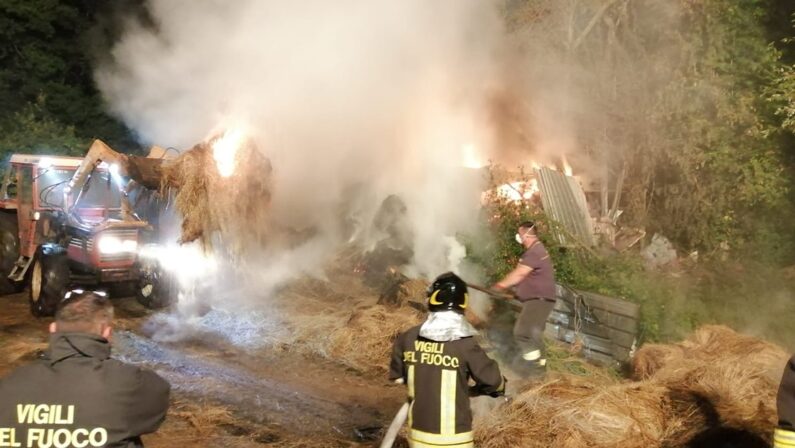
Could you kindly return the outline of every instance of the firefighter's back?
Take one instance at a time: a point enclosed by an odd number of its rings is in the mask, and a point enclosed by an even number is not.
[[[60,309],[52,326],[49,349],[42,358],[30,364],[19,368],[0,380],[0,441],[9,442],[0,446],[124,447],[129,448],[142,446],[140,435],[155,431],[165,418],[169,402],[169,384],[152,371],[112,359],[109,339],[111,332],[112,308],[107,299],[88,293],[82,295]],[[81,328],[85,331],[55,331],[59,328]]]
[[[469,400],[470,394],[469,379],[473,378],[479,386],[479,393],[489,394],[498,391],[502,385],[502,378],[499,369],[494,361],[488,358],[472,337],[443,342],[434,341],[420,336],[420,326],[416,326],[399,337],[406,371],[406,378],[411,406],[409,415],[410,437],[413,447],[431,446],[462,447],[472,446],[472,417]]]

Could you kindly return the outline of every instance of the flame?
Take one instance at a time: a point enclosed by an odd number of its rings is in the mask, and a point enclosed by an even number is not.
[[[215,141],[212,146],[213,150],[213,155],[219,174],[223,177],[229,177],[234,173],[236,162],[236,155],[242,143],[244,136],[239,129],[229,131],[225,132],[222,136]]]
[[[521,181],[502,184],[495,189],[496,194],[512,201],[518,202],[531,199],[539,190],[538,184],[536,179],[531,179],[526,182]]]
[[[562,155],[561,158],[562,161],[564,174],[567,176],[571,176],[573,175],[573,171],[571,165],[569,164],[567,159],[565,155]]]
[[[463,166],[467,168],[479,169],[485,166],[478,154],[475,145],[471,143],[465,144],[461,147],[463,158]]]

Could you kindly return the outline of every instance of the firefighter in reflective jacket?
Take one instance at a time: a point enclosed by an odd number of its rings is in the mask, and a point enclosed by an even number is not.
[[[775,430],[774,435],[774,448],[795,448],[795,355],[787,363],[778,392],[777,400],[778,422],[778,426]]]
[[[428,307],[430,312],[426,322],[401,334],[395,341],[390,368],[390,379],[407,384],[410,407],[408,419],[410,428],[409,443],[412,448],[437,447],[453,447],[458,448],[473,447],[472,420],[469,397],[479,395],[499,396],[504,393],[505,382],[495,361],[489,358],[473,338],[477,332],[467,321],[464,316],[468,300],[466,284],[454,273],[447,273],[438,277],[428,289]],[[470,387],[467,382],[474,379],[475,385]]]

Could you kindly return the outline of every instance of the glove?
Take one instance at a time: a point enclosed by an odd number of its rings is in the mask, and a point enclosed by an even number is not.
[[[469,396],[474,397],[483,395],[487,395],[493,398],[496,398],[505,395],[505,386],[507,379],[503,377],[501,385],[498,390],[486,393],[484,390],[485,386],[481,385],[477,385],[469,387]]]

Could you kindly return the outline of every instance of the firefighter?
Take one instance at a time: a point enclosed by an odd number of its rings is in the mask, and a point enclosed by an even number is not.
[[[515,287],[516,298],[522,303],[522,309],[516,320],[513,331],[514,337],[519,353],[514,362],[514,369],[525,374],[543,373],[545,369],[544,346],[543,335],[547,319],[555,304],[556,290],[554,268],[548,252],[537,236],[534,222],[527,221],[520,224],[515,237],[517,242],[526,249],[516,268],[491,288],[500,292]]]
[[[784,372],[778,392],[777,400],[778,422],[778,426],[774,432],[774,448],[795,448],[795,354],[788,362]]]
[[[407,385],[409,404],[409,443],[412,448],[426,448],[437,447],[460,448],[473,447],[472,420],[469,397],[480,395],[500,396],[504,393],[505,381],[496,362],[489,358],[472,337],[478,333],[467,321],[464,315],[468,302],[467,287],[463,280],[451,272],[438,277],[428,289],[428,302],[429,316],[424,323],[401,334],[395,341],[390,368],[390,379]],[[470,387],[467,383],[471,378],[476,385]]]
[[[50,326],[50,339],[49,348],[44,356],[31,364],[18,368],[0,381],[0,446],[34,447],[39,446],[64,447],[143,447],[140,435],[156,431],[164,420],[169,404],[170,385],[155,372],[110,359],[113,309],[108,299],[98,293],[78,291],[69,292],[56,311],[55,321]]]

